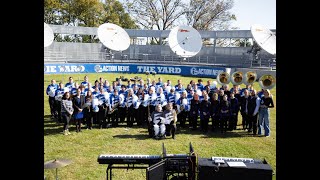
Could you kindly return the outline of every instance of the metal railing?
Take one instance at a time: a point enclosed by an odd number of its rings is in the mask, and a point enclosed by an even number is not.
[[[155,54],[133,53],[122,53],[118,52],[114,53],[96,52],[86,53],[88,52],[83,53],[78,51],[72,52],[60,52],[44,51],[44,63],[134,63],[157,64],[168,64],[199,65],[213,66],[234,67],[262,67],[271,68],[275,67],[276,63],[275,58],[270,57],[266,56],[261,56],[259,60],[253,59],[248,56],[249,55],[244,54],[241,56],[231,56],[221,55],[211,56],[199,55],[187,58],[177,57],[179,56],[163,55]]]

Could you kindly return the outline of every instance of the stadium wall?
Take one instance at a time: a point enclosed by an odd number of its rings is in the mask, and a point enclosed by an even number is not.
[[[154,71],[158,74],[166,74],[187,76],[216,78],[218,73],[226,71],[227,68],[221,67],[198,66],[194,66],[190,65],[189,66],[183,65],[164,65],[142,64],[121,64],[123,63],[118,64],[98,63],[97,64],[93,63],[83,63],[75,64],[44,64],[44,74],[69,74],[76,73],[122,73],[143,74],[147,71],[152,72]],[[267,74],[274,75],[272,76],[276,77],[276,71],[272,70],[262,69],[238,68],[231,68],[230,74],[236,71],[240,71],[244,73],[249,71],[253,71],[257,73],[257,78],[260,78],[262,75]]]
[[[138,64],[111,64],[103,63],[99,64],[89,63],[83,63],[79,64],[44,64],[44,74],[56,74],[89,73],[124,73],[143,74],[147,71],[149,71],[151,75],[153,71],[157,74],[166,74],[187,76],[206,77],[216,78],[218,73],[226,71],[226,68],[220,67],[197,66],[167,65]]]

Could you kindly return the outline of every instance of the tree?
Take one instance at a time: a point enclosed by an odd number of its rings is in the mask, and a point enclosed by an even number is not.
[[[190,0],[190,2],[185,14],[187,19],[187,24],[198,30],[225,30],[229,29],[230,23],[230,21],[235,20],[237,20],[236,19],[235,15],[230,13],[229,11],[233,6],[233,0]]]
[[[186,6],[183,0],[126,0],[126,7],[128,11],[137,24],[141,26],[142,28],[147,29],[165,30],[171,28],[178,19],[184,14],[184,10]]]
[[[60,16],[61,8],[61,4],[60,0],[45,0],[44,3],[44,22],[45,22],[49,24],[62,24],[61,15]]]
[[[107,0],[103,2],[100,0],[45,0],[44,5],[45,12],[44,16],[45,18],[45,22],[49,24],[59,24],[69,26],[74,26],[97,27],[106,22],[114,23],[125,28],[135,28],[137,27],[134,22],[127,13],[125,13],[124,9],[121,3],[116,0]],[[97,36],[87,35],[76,35],[55,35],[56,40],[60,41],[73,42],[98,42]]]
[[[122,27],[123,28],[130,29],[134,29],[139,28],[131,18],[129,14],[125,12],[125,10],[120,2],[116,0],[106,0],[106,1],[103,5],[104,9],[104,13],[101,19],[102,19],[103,22],[108,22],[116,24]]]

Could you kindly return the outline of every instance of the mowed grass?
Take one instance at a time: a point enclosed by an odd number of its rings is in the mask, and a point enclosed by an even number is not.
[[[270,138],[253,136],[242,130],[232,131],[222,135],[220,132],[211,132],[204,134],[198,130],[193,132],[187,128],[183,129],[179,128],[175,140],[170,138],[163,140],[156,140],[148,138],[147,129],[135,127],[127,129],[124,123],[122,127],[105,129],[97,129],[89,130],[83,129],[82,133],[75,133],[75,124],[72,124],[70,129],[71,135],[65,137],[62,133],[63,124],[58,124],[50,119],[50,109],[48,103],[48,97],[45,93],[44,98],[44,148],[45,152],[44,157],[45,162],[50,160],[63,158],[70,159],[74,162],[67,166],[58,169],[58,175],[60,179],[106,179],[106,171],[107,165],[102,165],[98,164],[97,159],[100,154],[133,154],[160,155],[162,152],[162,143],[164,143],[168,153],[173,154],[186,154],[189,150],[189,142],[191,142],[198,157],[209,158],[213,156],[236,157],[249,158],[266,159],[273,169],[276,174],[276,107],[272,109],[270,118],[271,134]],[[130,179],[133,180],[142,180],[146,179],[146,170],[138,170],[113,169],[113,179],[118,180]],[[85,74],[61,74],[59,75],[44,75],[44,92],[49,84],[51,79],[55,79],[57,82],[62,81],[65,85],[70,75],[77,81],[82,82]],[[95,80],[101,77],[111,82],[122,75],[127,78],[138,76],[146,80],[147,76],[143,74],[100,74],[87,74],[89,77],[89,81],[93,84]],[[182,79],[184,86],[192,80],[198,81],[196,77],[186,77],[175,75],[149,75],[149,78],[156,79],[160,77],[165,81],[169,79],[176,85],[178,79]],[[45,169],[45,175],[47,179],[55,179],[55,169]],[[276,87],[271,90],[276,106]],[[255,81],[254,88],[260,90],[259,84]],[[238,125],[241,125],[241,116],[239,113]],[[202,78],[205,84],[209,78]],[[242,83],[241,87],[245,87]]]

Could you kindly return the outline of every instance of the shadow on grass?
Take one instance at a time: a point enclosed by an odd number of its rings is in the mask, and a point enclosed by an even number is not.
[[[241,130],[227,131],[226,133],[222,133],[221,134],[220,129],[214,130],[216,131],[211,131],[211,127],[209,125],[209,130],[210,131],[206,132],[201,131],[199,127],[195,130],[193,130],[189,128],[189,124],[186,124],[185,127],[179,127],[179,123],[177,128],[176,135],[179,136],[179,134],[190,135],[203,135],[199,137],[202,138],[229,138],[250,137],[260,137],[257,135],[250,134],[246,131]],[[58,123],[54,120],[50,118],[50,115],[46,115],[45,117],[44,115],[44,134],[45,136],[50,135],[62,134],[63,130],[63,123]],[[135,123],[133,126],[128,128],[137,129],[142,129],[138,132],[142,134],[128,135],[116,135],[112,137],[116,138],[133,138],[137,140],[140,140],[149,139],[147,127],[147,125],[137,126]],[[69,130],[70,132],[74,132],[76,131],[75,122],[71,121],[69,126]],[[118,123],[118,127],[123,127],[127,128],[128,127],[126,122],[122,123]],[[98,128],[98,124],[94,124],[92,128]],[[82,128],[82,129],[87,128],[85,124]],[[110,127],[111,130],[114,127]]]
[[[218,127],[215,131],[212,131],[210,125],[208,131],[209,132],[205,132],[201,131],[199,127],[195,130],[192,129],[188,127],[190,125],[186,124],[186,127],[183,128],[178,125],[176,134],[178,135],[180,134],[199,135],[204,135],[200,137],[203,138],[230,138],[249,137],[260,137],[257,135],[253,135],[251,132],[250,135],[247,131],[239,130],[228,131],[224,133],[221,133],[221,131]]]
[[[62,123],[57,123],[57,121],[50,118],[50,116],[46,116],[48,115],[44,116],[44,134],[45,136],[49,135],[53,135],[60,134],[62,135],[63,131],[63,128],[64,124]],[[74,125],[72,121],[69,125],[69,130],[70,132],[75,131],[76,131],[76,128],[72,125]]]

